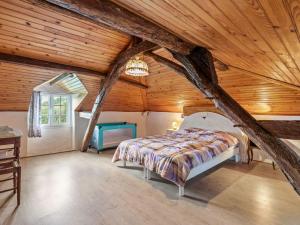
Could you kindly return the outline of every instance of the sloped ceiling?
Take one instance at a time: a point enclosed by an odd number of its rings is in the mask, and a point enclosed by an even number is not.
[[[230,0],[203,0],[199,1],[161,0],[115,0],[115,2],[149,19],[193,43],[208,47],[216,58],[233,67],[226,71],[217,71],[221,85],[244,107],[251,113],[260,114],[279,114],[300,115],[300,91],[280,86],[249,75],[249,73],[258,74],[291,84],[300,86],[300,66],[299,1],[285,0],[252,0],[248,1]],[[100,72],[107,72],[116,56],[129,44],[130,37],[100,26],[63,14],[47,10],[42,6],[30,4],[27,0],[1,0],[0,9],[0,52],[44,60],[96,70]],[[149,65],[151,75],[141,82],[145,82],[150,87],[145,90],[119,82],[114,87],[104,105],[104,110],[129,111],[142,111],[147,110],[181,112],[183,106],[204,105],[210,104],[198,91],[181,76],[154,61],[148,57],[144,57]],[[36,86],[56,76],[64,71],[42,69],[0,62],[0,110],[27,110],[32,89]],[[83,82],[89,93],[80,106],[80,110],[84,111],[91,110],[92,106],[100,85],[100,78],[78,74],[79,78]],[[244,69],[244,73],[234,67]]]
[[[247,1],[235,0],[203,0],[199,1],[191,0],[154,0],[150,1],[130,0],[115,0],[115,2],[142,16],[147,18],[173,32],[184,39],[198,45],[208,47],[216,58],[227,64],[283,81],[295,84],[300,86],[300,51],[299,20],[300,4],[298,0],[251,0]]]

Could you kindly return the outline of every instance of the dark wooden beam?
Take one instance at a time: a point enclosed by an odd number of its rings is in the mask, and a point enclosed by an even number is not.
[[[292,149],[282,141],[274,136],[260,125],[256,120],[216,83],[212,82],[210,78],[211,74],[204,74],[203,72],[208,70],[207,68],[203,68],[203,63],[199,63],[199,59],[208,55],[203,53],[205,52],[203,48],[197,46],[188,56],[172,51],[173,57],[183,64],[187,71],[186,76],[204,95],[211,99],[217,108],[227,115],[235,124],[239,124],[241,128],[255,144],[270,155],[284,173],[296,192],[300,195],[300,156]],[[209,58],[204,60],[210,60]]]
[[[300,121],[285,121],[265,120],[256,121],[259,123],[259,124],[275,136],[279,138],[293,139],[298,140],[296,139],[300,139]],[[178,74],[187,77],[194,85],[193,81],[188,74],[187,70],[182,66],[170,60],[158,55],[151,52],[146,52],[145,55],[152,57],[154,60],[163,65],[174,71]]]
[[[279,138],[289,139],[296,140],[300,140],[300,120],[257,120],[260,126],[261,126],[267,130],[276,137]],[[201,105],[197,106],[185,106],[183,109],[183,113],[186,117],[194,113],[204,111],[217,113],[226,116],[223,112],[219,110],[213,105]]]
[[[221,71],[227,71],[229,69],[228,65],[227,65],[219,60],[215,58],[214,59],[214,64],[216,68],[217,69]]]
[[[6,53],[0,53],[0,62],[5,62],[9,63],[25,65],[26,66],[37,67],[52,70],[56,69],[56,70],[72,73],[72,72],[81,74],[89,76],[94,76],[103,78],[107,76],[105,75],[107,74],[96,71],[80,67],[67,65],[63,64],[46,61],[34,59],[26,57],[14,55],[4,54]],[[120,77],[119,81],[136,87],[145,89],[148,88],[147,86],[138,82],[126,78]]]
[[[110,72],[101,83],[99,93],[96,98],[92,111],[91,116],[82,144],[81,151],[85,151],[88,149],[89,143],[93,133],[96,124],[100,115],[103,104],[114,83],[115,83],[121,74],[124,66],[129,59],[137,54],[153,49],[157,45],[147,41],[143,41],[125,50],[121,53],[119,55],[115,61],[112,68]]]
[[[174,51],[179,52],[183,54],[187,54],[193,49],[194,45],[183,40],[172,33],[154,23],[147,20],[142,17],[135,14],[111,1],[107,0],[84,0],[86,1],[78,0],[45,0],[48,2],[61,7],[65,9],[69,10],[87,18],[101,25],[106,25],[118,31],[150,41],[159,45],[163,47],[166,47]]]
[[[275,136],[279,138],[289,139],[300,140],[300,121],[290,120],[260,120],[258,121],[260,125],[271,133]]]
[[[186,74],[187,72],[184,67],[168,59],[156,54],[149,51],[150,52],[147,52],[143,55],[149,56],[155,60],[157,62],[166,66],[179,74],[184,76],[185,72]]]

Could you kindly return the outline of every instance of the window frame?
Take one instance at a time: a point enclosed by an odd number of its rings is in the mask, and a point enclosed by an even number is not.
[[[41,122],[40,121],[40,126],[43,127],[71,127],[72,115],[72,96],[68,94],[43,94],[42,92],[41,97],[48,97],[48,124],[41,124]],[[52,120],[54,113],[53,115],[54,107],[54,97],[63,97],[67,97],[67,102],[66,119],[67,119],[66,123],[58,124],[53,124],[53,118]],[[40,115],[41,117],[41,112]]]

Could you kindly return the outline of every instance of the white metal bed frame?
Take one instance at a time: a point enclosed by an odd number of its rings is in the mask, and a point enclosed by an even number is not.
[[[222,115],[217,113],[211,112],[200,112],[191,115],[185,118],[180,128],[181,129],[192,127],[201,128],[209,130],[217,130],[222,131],[229,132],[233,135],[239,139],[239,145],[232,147],[208,161],[199,165],[191,170],[187,180],[189,180],[199,175],[221,163],[229,159],[234,158],[236,163],[240,161],[240,151],[247,148],[248,140],[247,136],[243,133],[240,129],[233,126],[234,125],[229,119]],[[151,179],[151,171],[144,166],[144,178],[147,180]],[[178,186],[178,190],[179,196],[184,196],[184,186]],[[126,167],[126,161],[123,161],[123,166]]]

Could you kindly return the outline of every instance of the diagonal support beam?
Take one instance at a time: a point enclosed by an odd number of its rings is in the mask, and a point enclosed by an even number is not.
[[[82,144],[81,151],[87,151],[89,144],[91,138],[96,124],[100,115],[103,104],[114,83],[117,81],[122,72],[124,66],[129,59],[137,54],[153,49],[157,45],[147,41],[143,41],[126,50],[119,54],[110,72],[101,83],[99,93],[96,98],[92,111],[91,116]]]
[[[173,57],[183,64],[187,72],[184,74],[190,82],[191,82],[206,96],[212,100],[216,107],[226,114],[235,124],[239,124],[241,128],[249,137],[254,143],[269,154],[277,164],[285,175],[297,193],[300,195],[300,156],[281,140],[275,137],[265,129],[244,109],[229,95],[217,84],[215,84],[210,78],[211,74],[202,73],[208,69],[206,68],[202,68],[203,64],[198,62],[201,57],[207,57],[208,49],[204,55],[205,50],[200,47],[196,47],[188,56],[172,51]],[[204,60],[210,60],[209,58]]]
[[[261,120],[256,122],[260,123],[258,124],[270,132],[275,136],[279,138],[284,138],[289,139],[300,140],[300,121],[290,121],[276,120],[278,121],[272,120]],[[187,77],[193,84],[193,80],[191,80],[186,69],[182,66],[174,62],[159,55],[155,54],[151,52],[146,52],[145,55],[152,57],[155,61],[171,69],[178,74],[182,76]]]
[[[300,120],[262,120],[258,121],[261,126],[277,137],[281,138],[297,140],[300,140]]]

